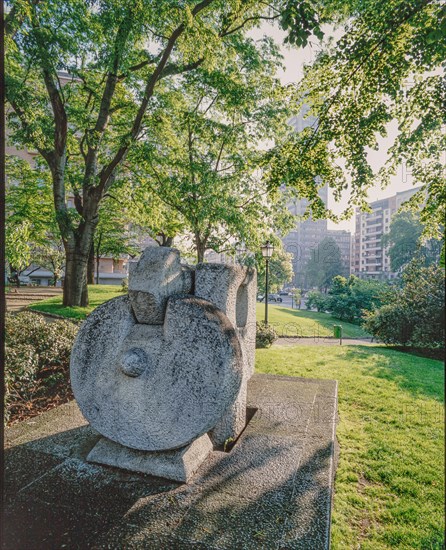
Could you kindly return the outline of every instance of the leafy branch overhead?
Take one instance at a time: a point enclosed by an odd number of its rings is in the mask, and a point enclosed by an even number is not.
[[[342,218],[350,216],[355,206],[367,209],[367,192],[373,184],[389,185],[392,177],[410,176],[414,185],[421,185],[422,189],[411,201],[412,209],[421,211],[425,238],[442,236],[445,215],[446,194],[445,165],[446,135],[443,130],[446,120],[446,82],[443,70],[446,50],[446,5],[434,0],[370,0],[364,3],[353,3],[353,16],[348,21],[342,38],[321,50],[314,63],[306,68],[305,76],[295,90],[296,106],[308,120],[308,127],[279,146],[268,161],[271,185],[279,185],[283,182],[309,198],[315,216],[325,216],[311,181],[317,173],[330,185],[337,200],[349,193],[349,204]],[[372,168],[370,154],[392,136],[396,136],[388,149],[386,162],[377,171]],[[328,216],[335,220],[336,216],[329,211]]]
[[[159,97],[160,83],[175,81],[179,75],[191,74],[199,68],[211,72],[237,56],[237,38],[264,20],[275,21],[302,3],[294,1],[273,0],[271,4],[249,0],[245,2],[214,0],[154,3],[148,0],[132,0],[124,3],[113,0],[36,2],[32,0],[10,0],[6,24],[8,56],[7,63],[7,99],[10,107],[8,124],[12,130],[12,141],[16,146],[36,149],[47,164],[51,172],[56,217],[66,252],[66,272],[64,290],[64,305],[85,305],[87,301],[85,265],[97,225],[100,204],[106,194],[125,173],[124,163],[142,137],[142,132],[163,100]],[[306,34],[319,23],[307,6],[302,24]],[[67,203],[67,196],[74,193],[77,216],[72,216]],[[296,40],[306,43],[306,36],[296,36]]]

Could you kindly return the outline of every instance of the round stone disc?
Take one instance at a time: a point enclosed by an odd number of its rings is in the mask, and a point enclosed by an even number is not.
[[[167,450],[184,446],[213,428],[236,398],[241,384],[243,367],[240,346],[233,327],[224,313],[209,302],[195,297],[182,295],[168,299],[164,325],[137,324],[127,296],[115,298],[98,307],[88,318],[79,331],[71,356],[71,381],[75,397],[83,414],[95,429],[107,438],[131,448],[150,451]]]

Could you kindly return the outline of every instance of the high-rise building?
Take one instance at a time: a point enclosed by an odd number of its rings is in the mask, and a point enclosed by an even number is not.
[[[294,275],[293,286],[300,287],[305,287],[305,282],[304,271],[306,264],[310,258],[312,252],[317,246],[327,235],[327,219],[314,220],[310,218],[302,221],[298,221],[295,228],[282,239],[285,250],[293,255],[293,267]],[[293,199],[288,205],[289,210],[293,215],[300,216],[304,215],[309,205],[308,199]],[[321,199],[327,204],[328,196],[328,187],[325,185],[319,188],[318,193]],[[316,178],[318,184],[322,183],[320,178]]]
[[[371,213],[361,212],[358,207],[356,212],[355,233],[352,243],[351,266],[351,273],[362,278],[385,279],[395,278],[396,274],[391,271],[388,249],[382,245],[382,236],[389,232],[391,219],[403,203],[410,199],[421,188],[419,187],[398,193],[394,196],[370,203]]]

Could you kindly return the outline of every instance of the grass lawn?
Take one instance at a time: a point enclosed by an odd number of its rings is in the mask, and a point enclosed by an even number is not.
[[[339,421],[337,435],[340,446],[340,456],[336,477],[332,526],[332,548],[337,549],[360,549],[377,550],[390,548],[419,549],[443,549],[444,511],[444,379],[443,364],[439,361],[419,357],[377,346],[345,346],[341,347],[303,346],[284,347],[276,345],[269,349],[256,351],[256,367],[258,372],[314,378],[338,379],[339,385]]]
[[[329,314],[303,310],[297,310],[281,306],[273,305],[269,304],[268,308],[269,314],[269,323],[273,325],[279,334],[279,336],[295,336],[322,337],[333,336],[333,324],[342,325],[344,337],[359,338],[370,336],[357,325],[335,319]],[[257,303],[257,320],[264,320],[265,307],[264,303]]]
[[[62,304],[62,295],[56,297],[50,298],[31,304],[27,309],[59,315],[69,318],[81,320],[86,318],[87,315],[102,303],[115,297],[123,295],[120,285],[88,285],[89,299],[89,307],[64,307]]]

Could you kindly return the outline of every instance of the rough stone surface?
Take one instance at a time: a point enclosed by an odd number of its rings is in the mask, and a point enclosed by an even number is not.
[[[183,267],[180,262],[180,254],[178,250],[172,248],[151,246],[146,248],[137,264],[131,264],[131,270],[129,276],[129,295],[134,313],[139,323],[154,324],[163,324],[167,301],[170,296],[177,294],[191,294],[193,283],[193,272],[189,269]]]
[[[4,537],[3,548],[7,550],[46,550],[50,548],[94,549],[177,549],[200,548],[208,550],[249,549],[328,549],[331,502],[335,465],[336,382],[328,380],[312,380],[255,374],[248,383],[248,405],[259,409],[230,453],[213,451],[187,485],[86,462],[86,458],[99,436],[88,426],[74,402],[63,406],[6,430],[5,471]]]
[[[254,372],[256,321],[256,304],[257,282],[255,271],[239,265],[217,264],[201,264],[197,265],[195,277],[195,294],[212,302],[225,313],[230,321],[236,329],[242,350],[244,379],[236,399],[229,406],[221,420],[209,434],[214,445],[218,446],[222,445],[229,439],[236,439],[245,426],[246,395],[246,385],[248,380]]]
[[[188,482],[199,467],[213,449],[210,438],[205,434],[188,445],[176,450],[156,452],[147,452],[128,448],[105,438],[101,438],[86,458],[90,462],[107,465],[164,478],[180,482]]]
[[[235,331],[225,315],[211,303],[192,296],[178,296],[168,300],[164,326],[137,324],[127,297],[115,298],[97,308],[80,329],[73,350],[71,360],[71,380],[74,394],[84,415],[95,429],[110,440],[134,449],[153,451],[173,449],[183,447],[213,428],[236,397],[242,382],[243,366],[240,346]]]

